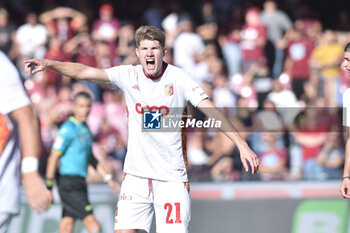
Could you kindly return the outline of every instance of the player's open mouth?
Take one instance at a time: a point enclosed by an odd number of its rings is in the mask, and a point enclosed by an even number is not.
[[[153,59],[146,59],[146,64],[148,69],[153,69],[155,64],[155,60]]]

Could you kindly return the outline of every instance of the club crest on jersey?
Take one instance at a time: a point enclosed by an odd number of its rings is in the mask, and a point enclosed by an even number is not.
[[[165,95],[168,96],[172,96],[174,93],[174,89],[173,84],[169,84],[165,85]]]
[[[157,111],[144,111],[143,114],[143,128],[146,129],[160,129],[161,127],[161,114],[158,109]]]

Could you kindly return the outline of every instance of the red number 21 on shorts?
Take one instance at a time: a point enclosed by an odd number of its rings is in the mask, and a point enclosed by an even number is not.
[[[174,220],[172,219],[170,219],[171,214],[173,209],[173,205],[170,203],[165,203],[163,208],[168,210],[166,220],[166,224],[173,224],[174,222]],[[180,203],[176,202],[175,204],[174,202],[175,208],[175,214],[176,218],[175,219],[175,223],[182,223],[180,216]]]

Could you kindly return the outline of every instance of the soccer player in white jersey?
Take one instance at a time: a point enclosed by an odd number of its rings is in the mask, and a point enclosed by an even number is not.
[[[50,194],[46,189],[45,185],[37,170],[38,166],[38,158],[40,151],[40,137],[38,120],[24,89],[18,72],[12,63],[3,52],[0,51],[0,233],[6,232],[12,217],[20,212],[20,178],[22,178],[22,183],[25,189],[30,206],[39,213],[48,209],[52,201]],[[19,162],[21,158],[22,162],[22,177],[20,174]],[[22,151],[22,158],[20,153]]]
[[[343,175],[342,182],[340,188],[340,190],[344,198],[350,198],[350,88],[344,92],[343,97],[343,127],[344,125],[346,129],[346,133],[345,154],[345,158]],[[345,46],[344,51],[344,60],[342,64],[342,68],[346,70],[348,73],[350,78],[350,43],[349,43]]]
[[[188,101],[198,108],[209,117],[221,122],[221,129],[239,148],[242,162],[247,172],[250,164],[252,174],[256,171],[260,163],[257,157],[233,126],[213,104],[195,81],[184,71],[163,61],[166,52],[165,43],[165,34],[160,30],[151,26],[142,26],[135,32],[136,44],[136,53],[141,64],[135,66],[129,65],[113,67],[108,69],[99,69],[76,63],[69,63],[50,60],[33,59],[25,61],[27,74],[36,73],[49,68],[65,76],[79,80],[85,80],[106,85],[117,86],[123,90],[125,97],[129,115],[129,129],[128,150],[124,166],[125,178],[122,184],[115,219],[115,233],[136,233],[140,229],[149,232],[154,212],[156,217],[156,227],[158,233],[186,233],[190,218],[191,208],[185,155],[180,132],[167,132],[155,133],[142,131],[142,114],[145,109],[157,110],[164,115],[168,115],[172,108],[178,108],[183,109]]]

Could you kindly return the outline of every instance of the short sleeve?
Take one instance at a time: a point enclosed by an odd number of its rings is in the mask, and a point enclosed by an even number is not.
[[[70,134],[71,128],[64,124],[60,129],[56,138],[53,144],[52,149],[52,150],[63,153],[66,151],[72,140],[71,133]]]
[[[208,97],[207,95],[197,82],[189,75],[184,75],[184,80],[183,78],[182,83],[184,90],[185,97],[186,101],[189,101],[192,105],[196,107],[200,102]]]
[[[107,74],[111,84],[110,88],[113,89],[117,87],[123,90],[125,89],[125,87],[132,77],[136,77],[136,73],[137,73],[135,66],[129,65],[122,65],[120,66],[116,66],[109,68],[105,69],[105,71]]]
[[[30,101],[25,91],[22,83],[20,79],[20,76],[17,70],[10,60],[1,52],[0,55],[0,75],[1,73],[0,82],[0,113],[5,115],[15,110],[30,104]]]

